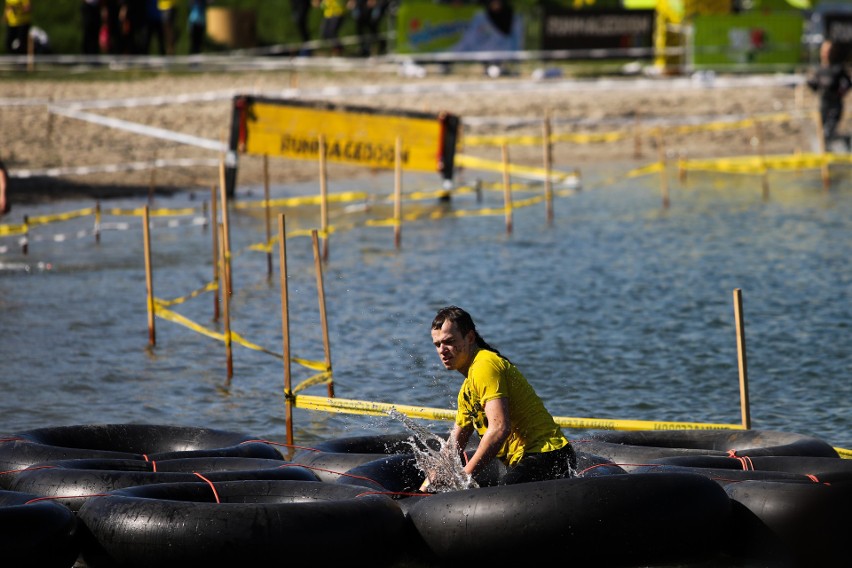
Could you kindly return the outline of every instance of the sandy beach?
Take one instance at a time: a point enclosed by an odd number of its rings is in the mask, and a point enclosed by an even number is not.
[[[217,169],[209,163],[220,158],[215,151],[68,116],[68,109],[208,140],[225,141],[230,127],[233,94],[246,94],[330,101],[353,105],[429,112],[448,111],[462,118],[463,134],[541,134],[544,117],[550,117],[554,135],[622,132],[624,136],[617,141],[559,142],[553,146],[553,164],[564,169],[608,168],[616,164],[634,167],[658,160],[661,140],[668,158],[737,156],[757,153],[782,154],[812,150],[815,128],[812,113],[818,107],[814,95],[801,87],[801,76],[721,77],[615,77],[600,79],[572,79],[565,77],[537,80],[528,72],[492,79],[484,76],[479,66],[444,74],[431,72],[420,78],[390,72],[291,70],[166,74],[131,79],[117,72],[114,79],[76,79],[71,75],[54,80],[5,78],[0,103],[0,128],[6,134],[0,157],[11,174],[9,196],[13,206],[43,199],[88,196],[104,199],[134,192],[208,188],[217,182]],[[317,165],[309,161],[270,159],[269,172],[272,184],[297,183],[319,178]],[[207,161],[207,165],[107,172],[110,166],[176,159]],[[253,156],[241,156],[238,184],[262,184],[263,159]],[[541,165],[542,147],[518,145],[509,148],[512,163]],[[687,126],[748,118],[764,117],[759,128],[691,128]],[[459,149],[463,153],[500,160],[500,147],[477,146]],[[329,164],[329,176],[370,176],[366,169]],[[43,175],[46,169],[90,167],[97,173]],[[772,118],[774,112],[788,118]]]

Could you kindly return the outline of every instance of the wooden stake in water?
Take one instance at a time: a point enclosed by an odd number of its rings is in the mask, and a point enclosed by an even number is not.
[[[143,227],[144,257],[146,273],[147,302],[148,312],[149,346],[154,346],[156,342],[155,323],[155,311],[152,270],[149,219],[149,208],[146,204],[143,209]]]
[[[221,269],[221,262],[218,242],[219,238],[218,229],[217,198],[217,188],[214,184],[211,189],[210,224],[212,228],[211,234],[212,236],[212,250],[213,282],[215,285],[213,289],[213,300],[214,306],[213,321],[218,321],[220,312],[219,304],[221,283],[219,277]]]
[[[662,128],[657,128],[656,133],[658,144],[658,151],[660,164],[661,180],[662,205],[664,209],[668,209],[670,205],[668,179],[668,174],[666,154],[665,145],[663,137]]]
[[[101,224],[101,206],[98,200],[95,207],[95,218],[94,229],[95,239],[96,243],[100,243],[100,239],[101,231],[100,232]]]
[[[293,428],[293,404],[291,384],[291,362],[289,328],[289,313],[287,275],[286,246],[285,215],[280,213],[278,220],[279,260],[282,336],[284,375],[285,413],[286,441],[291,448],[294,443]]]
[[[546,223],[551,226],[553,222],[553,197],[551,173],[552,171],[552,155],[551,126],[550,117],[546,116],[543,122],[543,152],[544,156],[545,184]]]
[[[223,272],[220,276],[220,281],[224,286],[222,296],[224,339],[226,350],[227,372],[226,386],[230,387],[233,374],[232,341],[230,324],[229,309],[230,296],[231,292],[228,280],[225,273],[227,264],[225,257],[227,253],[225,242],[225,230],[224,225],[220,224],[218,230],[222,258],[220,264],[223,268]]]
[[[821,115],[818,111],[814,113],[817,130],[817,135],[821,160],[821,171],[824,190],[828,190],[830,186],[830,178],[828,158],[826,154],[827,152],[824,135],[824,126]]]
[[[759,120],[754,120],[756,135],[756,144],[758,152],[762,182],[762,197],[764,201],[768,201],[769,197],[768,168],[766,164],[765,153],[763,145],[763,132],[762,125]]]
[[[321,207],[321,230],[323,237],[323,244],[322,259],[327,262],[329,253],[328,236],[328,210],[327,187],[327,174],[325,138],[321,135],[319,138],[319,148],[318,150],[319,156]]]
[[[512,205],[511,184],[509,170],[509,161],[507,144],[503,143],[502,146],[503,182],[504,188],[504,205],[506,230],[507,234],[511,234],[513,230],[513,216]]]
[[[394,179],[395,183],[394,188],[394,227],[395,247],[398,251],[401,247],[402,203],[402,141],[400,136],[397,135],[395,145],[395,175]]]
[[[221,275],[225,282],[228,294],[232,293],[232,281],[230,260],[231,256],[228,203],[226,188],[226,172],[224,160],[220,160],[219,171],[219,183],[221,199],[221,212],[223,231],[220,245],[224,261],[224,274]]]
[[[319,306],[323,336],[326,371],[333,377],[331,359],[325,298],[323,280],[322,265],[319,254],[318,238],[317,231],[313,229],[312,234],[312,238],[315,262],[316,278]],[[328,396],[333,399],[334,396],[333,378],[328,381]]]
[[[744,323],[742,304],[742,296],[741,289],[736,288],[733,293],[737,339],[738,363],[740,386],[742,425],[747,429],[751,428],[749,396],[748,389],[747,364]]]
[[[267,261],[268,277],[271,279],[273,272],[272,250],[270,246],[271,236],[270,186],[268,160],[268,155],[263,155],[264,198],[265,228],[267,252]]]

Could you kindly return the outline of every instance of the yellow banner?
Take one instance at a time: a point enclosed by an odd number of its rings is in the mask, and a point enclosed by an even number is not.
[[[445,140],[447,114],[432,115],[408,113],[386,114],[363,108],[301,104],[291,101],[277,101],[246,98],[244,103],[239,136],[239,151],[251,154],[277,156],[296,159],[318,160],[321,137],[325,145],[325,157],[330,162],[393,170],[396,162],[396,139],[401,140],[400,159],[403,170],[438,172],[444,167],[445,145],[456,141]]]

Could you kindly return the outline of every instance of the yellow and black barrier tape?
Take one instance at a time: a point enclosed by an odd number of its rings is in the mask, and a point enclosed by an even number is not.
[[[818,169],[827,164],[852,164],[852,155],[801,153],[802,154],[759,156],[750,156],[698,159],[679,159],[676,166],[685,171],[697,171],[740,174],[761,174],[768,170],[783,171],[813,169]],[[663,162],[657,162],[628,171],[625,177],[635,177],[662,172]]]
[[[455,411],[447,409],[440,409],[421,406],[402,405],[358,400],[305,395],[294,396],[294,405],[298,408],[338,413],[357,414],[376,416],[385,416],[393,409],[412,418],[451,421],[455,419]],[[701,430],[721,429],[738,430],[746,429],[740,424],[649,421],[567,417],[553,417],[560,427],[575,429],[638,430],[674,430],[678,429]]]
[[[509,185],[511,191],[515,192],[516,191],[537,191],[543,187],[541,184],[535,184],[535,185],[528,183],[512,181]],[[504,191],[505,187],[504,183],[500,182],[483,182],[481,185],[482,189],[498,192]]]
[[[291,396],[301,391],[313,386],[332,382],[333,378],[332,372],[326,370],[312,376],[300,383],[292,390]]]
[[[28,226],[25,224],[0,224],[0,236],[12,236],[22,234],[26,234],[28,231]]]
[[[184,296],[172,299],[172,300],[155,299],[155,305],[162,307],[167,307],[181,304],[200,295],[209,291],[213,291],[219,289],[218,282],[212,281],[204,286]]]
[[[299,395],[294,397],[294,405],[298,408],[339,413],[371,415],[372,416],[387,416],[389,411],[393,409],[409,417],[436,420],[454,420],[455,412],[451,410],[429,408],[425,407],[382,403],[377,402],[306,395]]]
[[[246,250],[261,252],[273,252],[279,241],[279,237],[273,235],[267,243],[257,243],[249,245]],[[311,237],[314,229],[297,229],[299,230],[288,231],[285,236],[285,240],[288,239],[298,237]],[[317,230],[318,236],[321,238],[327,238],[327,236],[339,230],[331,226],[325,231]]]
[[[456,155],[456,164],[461,167],[465,167],[473,169],[489,171],[502,172],[504,168],[503,162],[462,154]],[[508,166],[508,173],[516,175],[530,177],[534,179],[545,179],[547,171],[543,168],[519,165],[510,163]],[[556,170],[550,170],[550,176],[551,180],[561,183],[577,183],[577,178],[576,174],[563,172]]]
[[[199,208],[182,208],[176,209],[161,208],[157,209],[150,209],[148,213],[149,217],[184,216],[200,214]],[[144,208],[125,209],[119,208],[111,208],[102,212],[105,214],[117,216],[142,216],[144,213]]]
[[[464,137],[463,142],[464,146],[499,146],[503,145],[528,146],[541,146],[544,142],[544,137],[536,135],[470,135]],[[619,131],[611,131],[596,133],[569,133],[553,134],[549,137],[551,142],[571,142],[579,144],[605,143],[618,141],[633,135],[629,132]]]
[[[92,215],[95,213],[95,208],[86,208],[84,209],[56,214],[28,217],[26,224],[30,226],[33,226],[52,223],[52,222],[65,221],[85,216]]]
[[[208,329],[177,313],[167,309],[163,305],[162,300],[154,298],[155,310],[155,315],[161,318],[186,327],[208,337],[224,342],[226,338],[224,333],[219,332]],[[232,342],[239,344],[247,348],[258,351],[283,359],[283,354],[275,352],[253,343],[240,336],[237,332],[231,331],[230,336]],[[296,357],[291,357],[291,361],[309,369],[327,372],[328,368],[325,362],[305,359]]]
[[[323,196],[317,195],[315,196],[304,196],[285,198],[265,200],[240,202],[234,204],[235,209],[263,208],[267,206],[272,207],[291,207],[311,205],[321,205]],[[369,194],[362,192],[341,192],[328,194],[326,199],[330,203],[343,203],[357,201],[363,201],[369,199]]]
[[[741,119],[678,125],[655,126],[649,125],[641,128],[645,131],[658,131],[670,134],[688,134],[705,131],[715,131],[738,130],[756,127],[758,123],[773,122],[787,122],[801,118],[788,113],[772,113]],[[586,144],[615,142],[636,136],[638,125],[619,130],[600,132],[583,132],[555,133],[550,136],[550,142],[569,142],[577,144]],[[543,145],[544,137],[535,135],[466,135],[463,139],[464,146],[498,146],[502,145],[531,146]]]

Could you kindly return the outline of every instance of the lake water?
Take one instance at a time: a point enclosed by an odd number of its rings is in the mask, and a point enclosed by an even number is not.
[[[461,376],[442,369],[432,346],[428,327],[437,308],[455,303],[471,311],[484,338],[519,365],[555,416],[738,424],[741,420],[733,289],[742,289],[752,427],[817,436],[837,447],[852,448],[852,268],[852,188],[848,172],[837,171],[830,192],[823,191],[818,172],[775,173],[770,177],[771,195],[763,201],[759,177],[694,174],[686,186],[671,184],[671,207],[662,208],[657,175],[603,183],[613,172],[584,173],[584,188],[555,198],[553,226],[546,225],[544,204],[514,209],[512,234],[506,232],[503,216],[443,216],[404,223],[401,249],[396,250],[391,226],[362,226],[333,233],[323,274],[336,396],[343,398],[440,408],[453,408]],[[282,349],[277,247],[274,253],[275,276],[268,278],[266,254],[247,248],[266,239],[261,208],[240,208],[230,214],[234,291],[230,307],[232,329],[269,352],[233,345],[233,378],[229,389],[224,343],[158,317],[155,346],[149,349],[142,219],[105,213],[100,243],[94,241],[91,216],[33,228],[26,256],[15,237],[0,237],[0,423],[5,434],[38,427],[92,423],[142,422],[228,429],[278,441],[285,439]],[[164,300],[183,296],[211,281],[211,228],[198,223],[207,191],[155,198],[151,208],[195,207],[196,216],[151,219],[154,294]],[[324,355],[311,239],[297,236],[287,240],[291,355],[321,361]],[[390,418],[295,410],[295,441],[301,445],[332,437],[403,430]],[[405,204],[404,211],[452,211],[502,206],[502,191],[486,191],[481,204],[470,194],[457,195],[449,206],[428,200]],[[209,292],[170,308],[202,326],[221,331],[222,321],[213,321],[213,296]],[[332,225],[391,215],[393,205],[378,202],[368,208],[335,206],[329,213]],[[62,201],[38,206],[15,206],[3,222],[91,207],[93,202]],[[392,175],[357,181],[330,180],[331,191],[352,190],[392,195]],[[304,207],[285,210],[288,230],[319,227],[319,209]],[[405,175],[405,191],[438,189],[437,178]],[[317,193],[313,185],[272,187],[272,198]],[[143,207],[144,197],[104,202],[103,209]],[[261,188],[240,188],[238,203],[260,200]],[[315,373],[293,363],[294,385]],[[449,423],[428,423],[433,431],[447,431]],[[305,394],[325,395],[325,386],[313,386]],[[567,430],[569,438],[582,437],[582,430]]]

